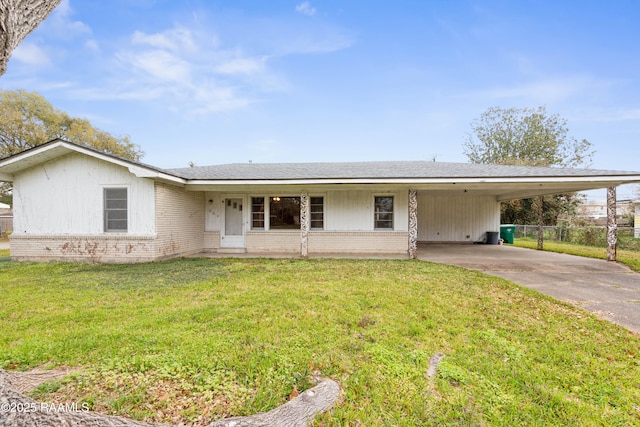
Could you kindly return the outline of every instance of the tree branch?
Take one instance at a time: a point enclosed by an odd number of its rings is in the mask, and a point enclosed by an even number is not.
[[[62,0],[0,0],[0,76],[6,72],[6,67],[12,52],[26,36],[34,30],[59,4]]]

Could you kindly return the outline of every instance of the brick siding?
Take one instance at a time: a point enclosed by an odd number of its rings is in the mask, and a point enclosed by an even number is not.
[[[183,188],[156,182],[155,187],[155,227],[157,235],[156,248],[156,255],[158,259],[191,254],[202,251],[204,247],[205,209],[204,193],[187,191]]]
[[[408,254],[408,232],[380,231],[310,231],[308,249],[310,255],[326,253],[354,253],[373,254],[377,253],[392,254]]]
[[[105,234],[103,235],[58,235],[54,236],[38,235],[14,235],[10,236],[11,258],[15,261],[63,261],[109,263],[128,263],[150,261],[155,260],[155,245],[154,236],[134,236],[123,234]]]

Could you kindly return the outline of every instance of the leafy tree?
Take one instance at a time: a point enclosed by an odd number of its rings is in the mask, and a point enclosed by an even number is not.
[[[9,91],[0,90],[0,158],[6,157],[36,146],[56,138],[60,138],[86,145],[122,157],[137,161],[142,157],[143,153],[138,145],[131,143],[129,136],[117,137],[94,127],[85,119],[71,117],[66,113],[55,108],[42,96],[34,92],[28,92],[23,90]]]
[[[543,201],[543,215],[544,221],[543,225],[557,225],[562,216],[572,218],[576,213],[577,206],[585,202],[583,198],[573,192],[566,194],[559,194],[545,197]],[[519,199],[501,203],[501,222],[504,224],[535,224],[538,220],[537,206],[534,199]]]
[[[94,127],[85,119],[71,117],[66,113],[56,109],[42,96],[34,92],[27,92],[23,90],[11,91],[0,90],[0,158],[4,158],[22,151],[42,144],[55,138],[59,138],[86,145],[125,158],[137,161],[142,157],[143,153],[138,145],[131,143],[129,136],[117,137]],[[0,201],[11,204],[11,186],[7,183],[0,183]]]
[[[464,146],[464,152],[472,163],[541,166],[557,166],[566,167],[589,166],[593,154],[590,143],[584,139],[579,141],[568,134],[567,121],[556,114],[549,115],[543,106],[536,108],[514,108],[504,109],[496,107],[489,108],[472,125],[473,134],[469,134]]]
[[[546,107],[535,108],[514,108],[504,109],[497,107],[490,108],[472,123],[472,130],[464,144],[464,152],[472,163],[532,166],[555,166],[566,167],[589,166],[593,153],[590,143],[586,139],[578,140],[568,134],[567,120],[556,114],[547,114]],[[556,225],[560,214],[574,215],[576,206],[582,200],[574,193],[534,199],[512,200],[501,205],[501,222],[519,224],[538,223],[539,229],[538,247],[542,250],[542,225]]]

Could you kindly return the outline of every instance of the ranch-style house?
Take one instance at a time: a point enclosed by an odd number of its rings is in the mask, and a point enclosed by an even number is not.
[[[162,169],[125,159],[82,145],[57,139],[0,161],[0,180],[13,184],[14,222],[10,243],[12,260],[39,261],[141,262],[202,253],[288,254],[292,256],[329,256],[333,254],[391,254],[401,257],[414,257],[418,242],[474,243],[484,241],[487,233],[500,230],[500,201],[551,194],[615,187],[623,183],[640,182],[640,172],[412,161],[264,164],[258,163],[230,164],[174,169]]]

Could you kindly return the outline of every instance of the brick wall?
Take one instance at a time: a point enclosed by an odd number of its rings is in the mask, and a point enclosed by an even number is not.
[[[394,254],[408,254],[408,232],[378,231],[339,231],[335,232],[329,231],[309,231],[309,237],[308,250],[310,255],[326,253],[362,253],[373,254],[377,253]]]
[[[102,235],[57,235],[53,236],[39,235],[12,235],[10,244],[12,261],[64,261],[110,263],[123,263],[151,261],[155,259],[155,243],[154,236],[135,236],[123,234],[106,234]]]
[[[271,230],[269,231],[247,231],[245,237],[246,247],[248,253],[281,253],[300,254],[300,231],[281,231]]]
[[[400,255],[407,254],[408,248],[408,232],[354,231],[335,232],[329,231],[309,231],[308,249],[309,255],[320,254],[340,253],[385,254],[396,254]],[[246,233],[246,245],[248,253],[286,253],[300,255],[300,231],[271,231],[250,231]]]
[[[155,210],[156,221],[155,228],[157,233],[156,250],[156,255],[158,259],[195,253],[203,250],[204,246],[205,212],[205,201],[203,192],[197,192],[187,191],[183,188],[156,182],[155,187]]]
[[[203,250],[206,251],[215,252],[220,246],[220,231],[204,231],[203,238]]]

